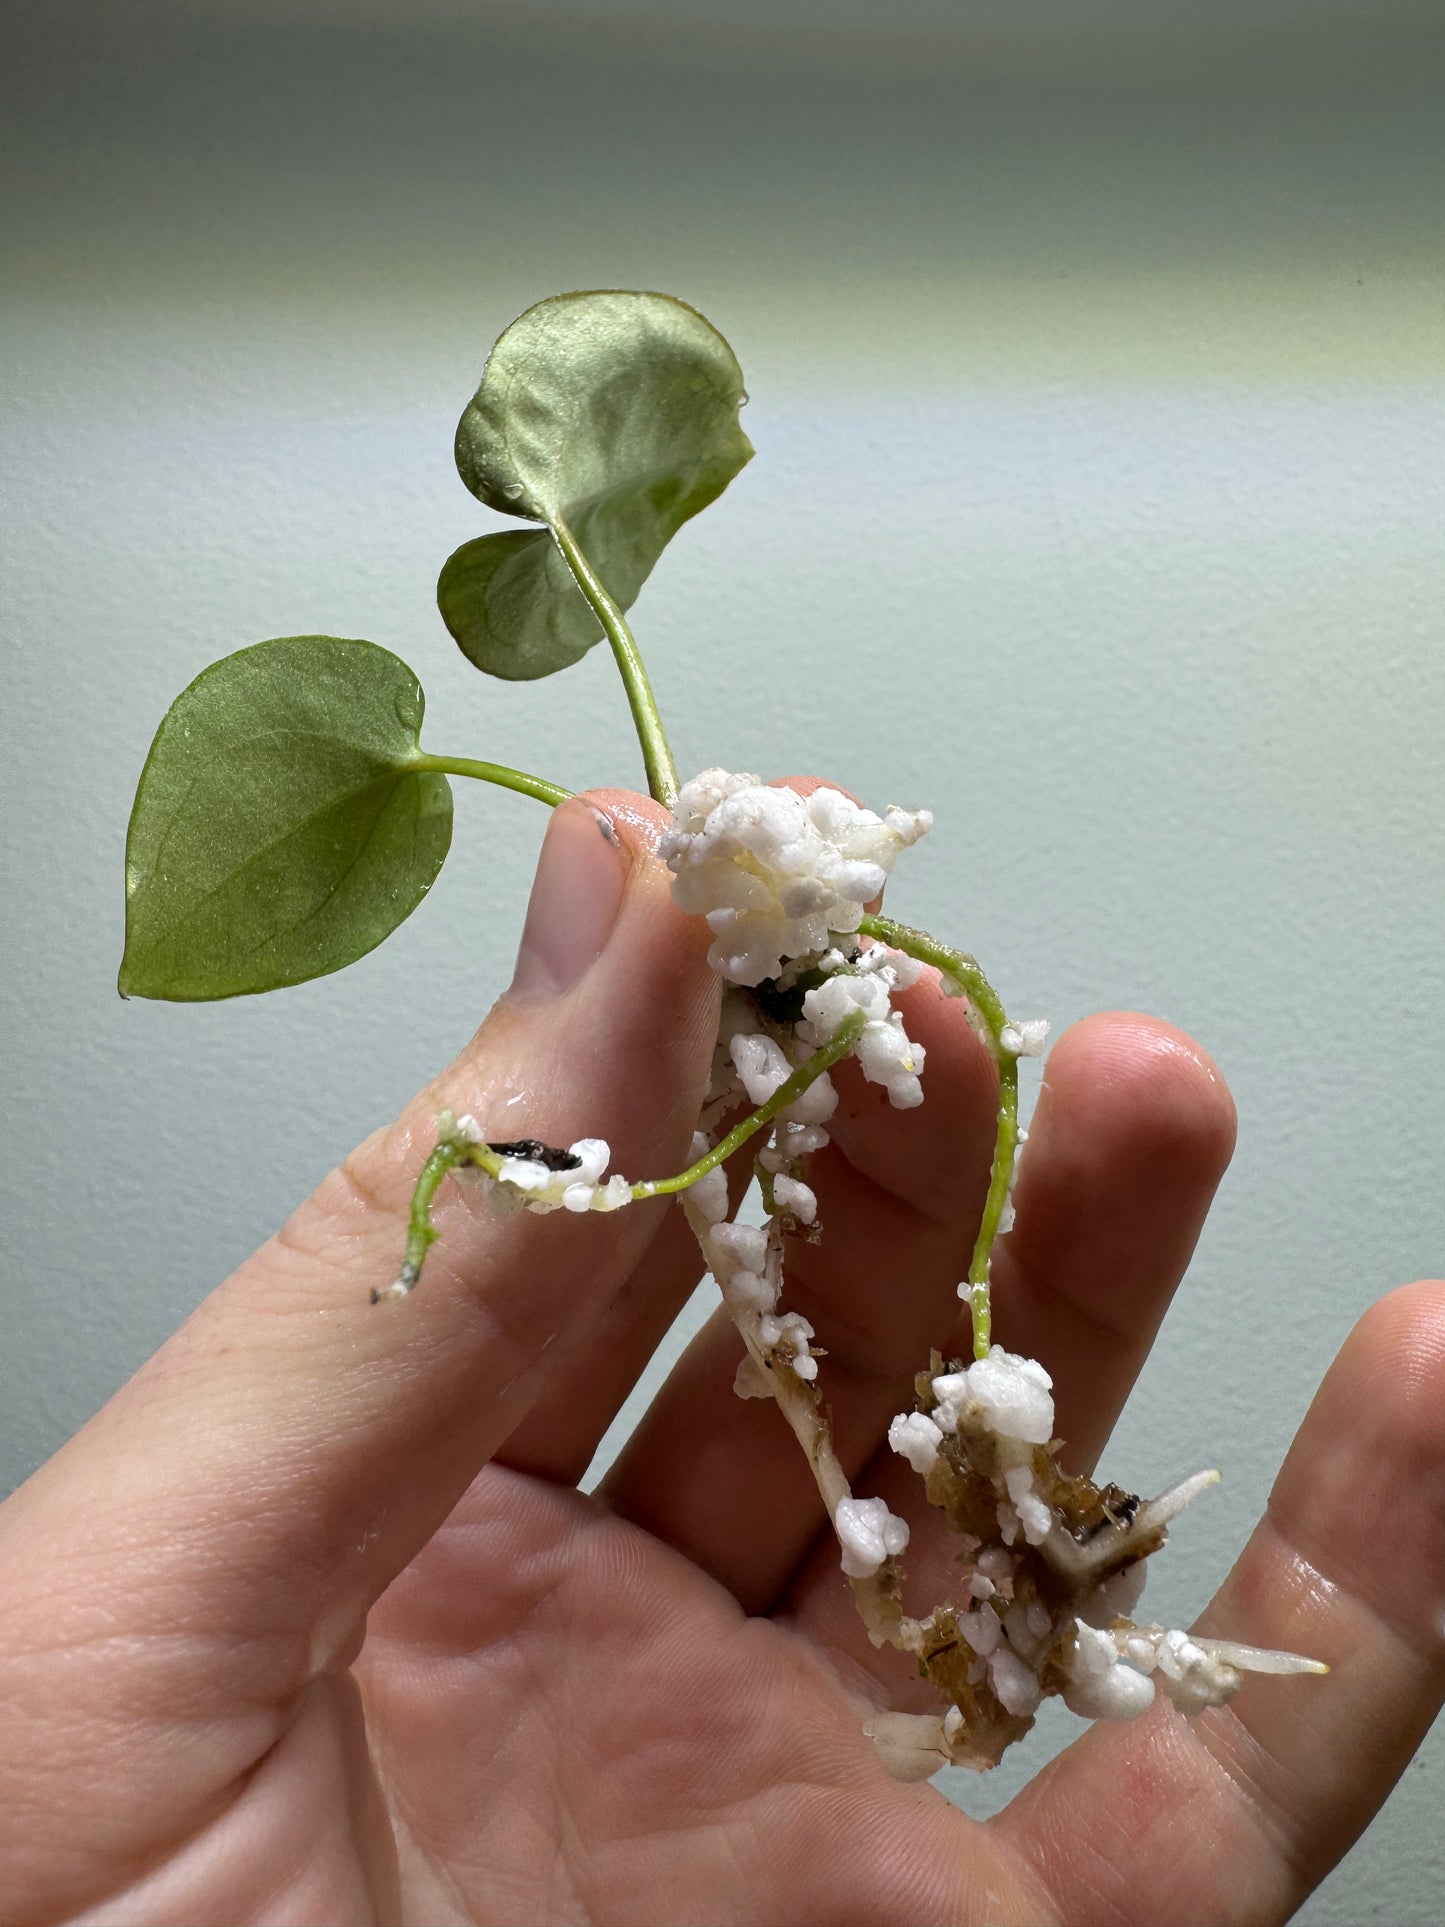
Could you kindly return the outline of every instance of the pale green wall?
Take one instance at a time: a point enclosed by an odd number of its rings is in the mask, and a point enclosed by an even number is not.
[[[1317,8],[1307,29],[967,36],[967,8],[841,9],[847,32],[810,31],[801,8],[617,9],[296,6],[11,7],[6,245],[4,1088],[4,1482],[29,1471],[348,1147],[456,1050],[505,979],[540,823],[535,805],[463,795],[454,856],[417,919],[352,973],[259,1002],[186,1009],[116,1002],[124,819],[150,733],[171,696],[214,655],[269,635],[315,630],[371,636],[406,655],[428,687],[434,746],[514,760],[577,786],[634,771],[623,709],[600,654],[551,685],[485,684],[454,653],[429,601],[438,560],[483,523],[449,467],[450,430],[494,334],[526,302],[564,286],[653,285],[686,295],[730,335],[748,373],[757,461],[665,561],[637,612],[682,763],[828,771],[874,799],[932,806],[939,829],[900,871],[895,905],[977,949],[1016,1009],[1066,1022],[1099,1005],[1140,1005],[1190,1026],[1221,1060],[1241,1104],[1241,1148],[1195,1268],[1107,1462],[1116,1479],[1149,1489],[1207,1462],[1227,1475],[1160,1568],[1157,1611],[1186,1618],[1240,1545],[1315,1381],[1360,1309],[1391,1284],[1445,1267],[1445,905],[1438,741],[1445,708],[1443,42],[1388,10]],[[1445,1752],[1437,1742],[1305,1919],[1434,1922]],[[1017,1782],[1011,1766],[968,1800],[986,1804]]]

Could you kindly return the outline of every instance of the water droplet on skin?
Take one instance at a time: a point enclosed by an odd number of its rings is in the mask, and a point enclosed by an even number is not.
[[[740,408],[744,407],[749,404],[750,397],[748,391],[744,390],[739,395],[737,405]]]
[[[505,485],[503,492],[510,499],[517,499],[523,494],[523,487],[520,481]]]

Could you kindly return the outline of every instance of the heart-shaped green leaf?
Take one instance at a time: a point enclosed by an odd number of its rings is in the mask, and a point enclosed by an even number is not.
[[[446,776],[418,765],[424,695],[411,669],[389,652],[368,642],[309,636],[270,640],[233,654],[205,670],[172,705],[155,737],[139,785],[128,832],[126,943],[118,984],[122,994],[174,1000],[207,1000],[277,988],[337,970],[371,950],[411,912],[429,890],[449,847],[453,806]]]
[[[699,313],[668,295],[605,290],[554,297],[528,310],[497,340],[476,395],[462,416],[456,439],[457,466],[467,486],[489,507],[568,530],[615,602],[624,609],[632,604],[664,548],[680,527],[718,496],[754,452],[737,419],[744,393],[741,371],[725,339]],[[456,551],[443,569],[437,596],[445,624],[473,663],[512,680],[542,676],[573,663],[604,634],[547,532],[486,535]]]
[[[581,658],[604,634],[597,618],[579,590],[548,529],[500,532],[474,539],[457,550],[444,565],[437,586],[437,601],[444,623],[464,653],[477,667],[506,680],[525,680],[544,676]],[[642,584],[640,576],[626,593],[612,592],[622,606],[630,606]]]

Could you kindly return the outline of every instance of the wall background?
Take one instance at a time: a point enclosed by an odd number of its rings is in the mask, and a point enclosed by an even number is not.
[[[748,374],[757,462],[666,557],[636,614],[681,765],[824,770],[875,799],[931,805],[939,830],[902,868],[892,904],[977,949],[1014,1008],[1066,1023],[1100,1005],[1155,1009],[1192,1029],[1223,1063],[1242,1112],[1239,1153],[1195,1265],[1107,1462],[1114,1478],[1149,1489],[1209,1462],[1227,1481],[1182,1530],[1150,1593],[1162,1617],[1186,1618],[1228,1566],[1320,1373],[1362,1307],[1392,1284],[1445,1266],[1445,905],[1438,741],[1445,696],[1442,434],[1445,430],[1445,41],[1429,20],[1384,5],[1205,5],[1053,4],[838,4],[822,18],[778,0],[640,6],[232,0],[204,8],[49,0],[7,8],[5,287],[3,1070],[3,1484],[21,1480],[352,1144],[455,1052],[505,980],[542,820],[521,798],[460,793],[454,853],[422,913],[356,969],[270,1000],[186,1009],[115,1001],[125,818],[150,734],[173,695],[212,658],[263,636],[317,630],[373,637],[407,657],[428,688],[431,746],[518,762],[578,787],[635,769],[624,709],[603,651],[552,684],[503,686],[479,680],[449,643],[430,600],[439,560],[487,521],[451,472],[450,434],[493,337],[527,302],[566,286],[659,286],[690,298],[730,336]],[[1370,1834],[1304,1912],[1311,1925],[1438,1918],[1435,1851],[1445,1766],[1438,1734]],[[1013,1765],[961,1797],[987,1811],[1019,1781]]]

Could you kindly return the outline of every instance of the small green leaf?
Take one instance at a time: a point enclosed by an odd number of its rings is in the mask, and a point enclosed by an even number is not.
[[[661,294],[607,291],[554,297],[528,310],[498,340],[456,434],[457,465],[467,487],[493,509],[569,530],[617,605],[630,608],[666,544],[683,524],[717,497],[753,454],[737,418],[744,395],[741,369],[723,337],[688,305]],[[459,549],[443,568],[437,598],[446,625],[470,660],[491,673],[513,679],[536,678],[571,664],[604,634],[546,530],[483,536]]]
[[[548,529],[496,533],[467,542],[448,559],[438,580],[437,601],[444,623],[467,657],[478,667],[505,680],[525,680],[544,676],[581,658],[603,635],[602,627],[576,585]],[[620,601],[628,607],[641,586],[640,579]]]
[[[265,991],[335,971],[370,951],[415,908],[433,883],[450,844],[452,804],[446,776],[417,766],[424,696],[412,671],[393,654],[369,642],[310,636],[266,641],[232,655],[206,669],[174,703],[157,732],[140,780],[128,832],[126,940],[119,981],[120,993],[188,1002]]]

